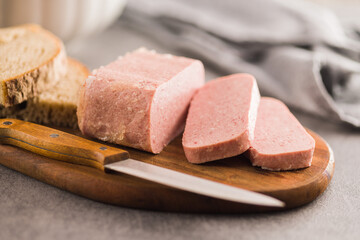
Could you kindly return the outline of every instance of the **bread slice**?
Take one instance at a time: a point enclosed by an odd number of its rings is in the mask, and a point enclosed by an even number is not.
[[[0,29],[0,106],[7,107],[18,104],[38,94],[55,85],[58,81],[67,71],[67,60],[65,51],[61,40],[49,32],[37,25],[31,24],[27,24],[14,27]]]
[[[78,93],[80,86],[85,80],[89,74],[88,69],[78,61],[69,58],[68,63],[68,73],[61,80],[56,87],[24,102],[12,107],[0,109],[0,118],[17,118],[32,122],[53,126],[77,128],[77,121],[76,112],[78,97]]]

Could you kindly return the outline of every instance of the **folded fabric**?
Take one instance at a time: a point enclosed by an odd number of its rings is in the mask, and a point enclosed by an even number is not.
[[[240,72],[246,72],[254,75],[257,80],[262,94],[278,98],[295,108],[331,119],[348,123],[354,126],[360,127],[360,31],[343,27],[331,12],[314,4],[301,1],[264,0],[240,1],[225,0],[219,1],[197,0],[160,0],[154,1],[138,0],[130,1],[122,19],[127,24],[132,27],[148,34],[162,43],[175,50],[182,51],[186,54],[197,57],[214,66],[224,74]]]

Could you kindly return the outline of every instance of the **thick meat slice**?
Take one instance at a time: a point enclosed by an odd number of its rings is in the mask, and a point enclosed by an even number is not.
[[[189,110],[182,142],[185,154],[189,162],[196,163],[201,163],[233,156],[240,154],[247,150],[253,137],[257,112],[260,96],[255,78],[248,74],[235,74],[216,79],[208,83],[194,96]]]
[[[287,170],[303,168],[311,165],[312,158],[315,146],[315,141],[306,131],[289,110],[284,103],[276,99],[263,97],[260,102],[255,130],[255,137],[253,142],[249,151],[251,161],[254,166],[259,166],[264,169],[275,170]]]
[[[78,111],[79,127],[83,134],[106,141],[128,146],[155,153],[159,153],[172,139],[182,132],[184,126],[189,104],[193,95],[204,83],[204,71],[203,64],[197,60],[169,55],[163,55],[144,49],[139,49],[95,71],[89,76],[81,90]]]

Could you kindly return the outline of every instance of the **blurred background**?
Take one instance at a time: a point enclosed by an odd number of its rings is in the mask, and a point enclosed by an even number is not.
[[[53,32],[65,42],[69,56],[79,59],[91,69],[107,64],[125,53],[143,46],[161,52],[165,52],[197,58],[206,64],[207,81],[221,75],[239,72],[249,72],[257,78],[261,93],[281,99],[294,109],[340,123],[360,127],[360,83],[359,79],[360,65],[360,21],[358,17],[360,1],[352,0],[269,0],[237,1],[227,0],[219,1],[197,0],[159,0],[155,1],[137,0],[0,0],[0,26],[5,27],[30,22],[39,24]]]
[[[228,0],[219,1],[199,0],[74,0],[0,0],[0,26],[4,27],[30,22],[39,24],[53,32],[65,42],[69,56],[79,59],[91,69],[107,64],[125,53],[143,46],[161,52],[166,52],[200,59],[205,63],[207,81],[221,75],[247,71],[256,77],[262,94],[279,98],[285,102],[293,109],[335,122],[360,128],[360,21],[358,17],[360,1],[354,0],[269,0],[238,1]]]
[[[100,32],[113,23],[121,14],[126,4],[126,0],[0,0],[0,26],[4,27],[28,23],[35,23],[41,25],[55,34],[66,42],[75,39],[84,38]]]
[[[161,52],[197,58],[204,62],[208,81],[220,76],[237,72],[248,72],[256,77],[262,94],[279,98],[285,102],[303,125],[323,137],[334,150],[336,164],[334,177],[328,189],[312,203],[294,210],[280,213],[226,216],[222,215],[196,215],[143,211],[104,205],[75,196],[30,179],[9,169],[1,168],[0,180],[4,183],[1,196],[5,196],[0,209],[0,239],[12,239],[8,237],[1,238],[1,232],[22,239],[111,239],[120,235],[133,239],[261,239],[265,237],[269,239],[358,239],[360,232],[360,187],[359,169],[360,143],[360,0],[154,0],[0,0],[0,27],[30,22],[38,23],[58,35],[65,43],[68,56],[81,60],[90,70],[113,61],[119,56],[143,46]],[[58,199],[54,205],[52,199]]]

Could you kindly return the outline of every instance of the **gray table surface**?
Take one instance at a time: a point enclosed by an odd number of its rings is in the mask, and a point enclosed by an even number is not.
[[[334,177],[327,190],[315,201],[303,207],[286,212],[266,214],[230,215],[189,214],[167,213],[131,209],[113,206],[91,201],[37,181],[0,165],[0,239],[90,239],[205,239],[359,239],[360,233],[360,130],[353,129],[299,113],[294,113],[302,123],[322,136],[332,147],[334,151],[336,164]],[[101,34],[96,35],[82,41],[73,42],[67,45],[68,54],[82,61],[91,69],[114,60],[117,56],[142,46],[156,49],[161,52],[167,52],[167,49],[152,41],[145,36],[117,23]],[[207,67],[207,80],[214,78],[218,74]]]

